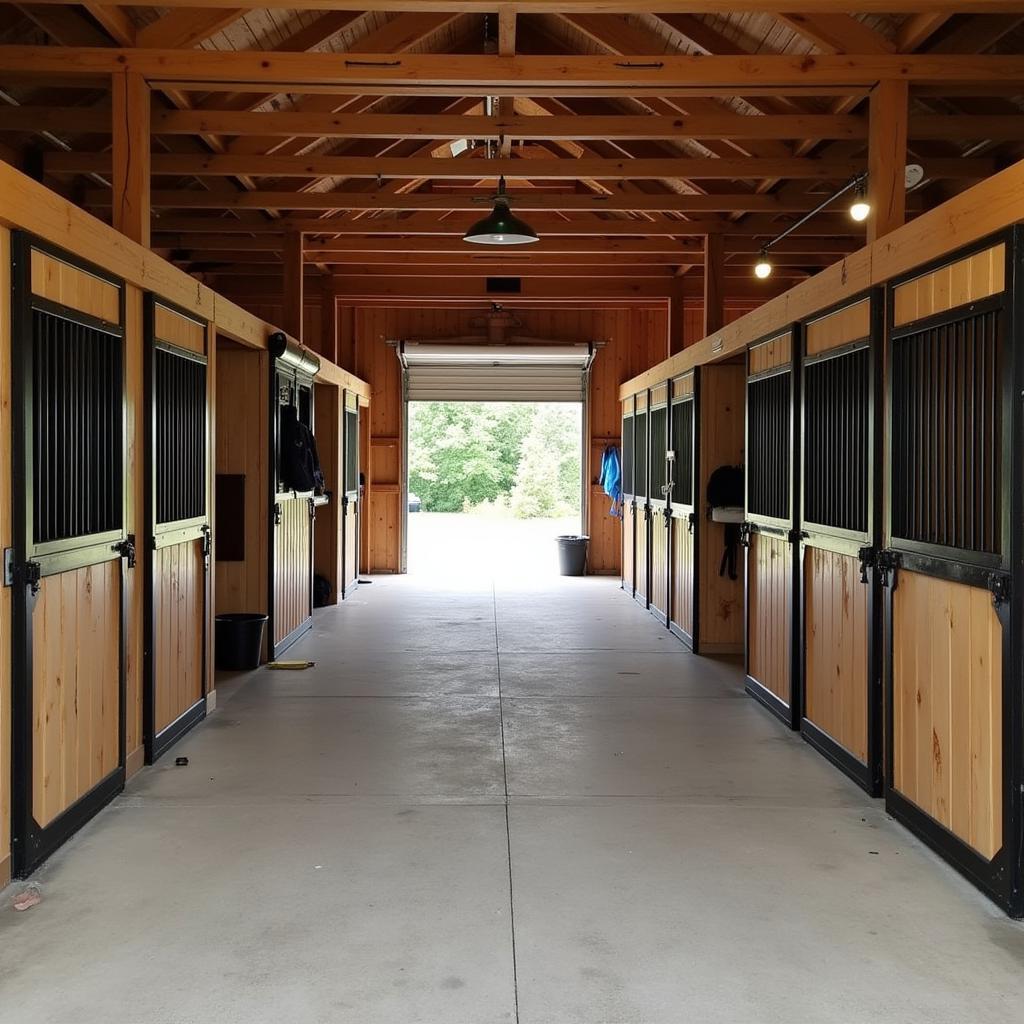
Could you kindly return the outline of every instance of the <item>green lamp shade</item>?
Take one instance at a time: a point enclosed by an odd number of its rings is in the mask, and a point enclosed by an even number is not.
[[[464,241],[484,245],[520,245],[539,241],[539,237],[529,225],[512,214],[506,201],[498,198],[491,213],[486,217],[473,225],[464,236]]]

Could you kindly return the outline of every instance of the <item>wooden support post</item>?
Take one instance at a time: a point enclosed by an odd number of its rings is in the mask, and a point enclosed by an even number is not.
[[[283,298],[282,327],[285,332],[301,343],[303,339],[304,307],[304,259],[303,236],[302,232],[287,232],[284,238],[283,256]]]
[[[723,234],[705,235],[703,336],[707,337],[724,326],[725,300],[724,290],[725,280],[725,240]]]
[[[132,240],[148,248],[150,244],[150,147],[150,89],[144,77],[136,72],[126,71],[112,75],[112,163],[113,226]]]
[[[670,287],[668,327],[668,354],[672,355],[683,350],[686,343],[684,335],[684,288],[682,279],[676,279]]]
[[[332,277],[328,278],[324,284],[321,300],[321,330],[320,353],[335,364],[340,365],[338,354],[339,336],[338,302]]]
[[[871,92],[869,108],[868,194],[872,209],[868,219],[867,242],[872,242],[904,224],[906,207],[905,171],[907,152],[908,82],[888,79],[879,82]]]

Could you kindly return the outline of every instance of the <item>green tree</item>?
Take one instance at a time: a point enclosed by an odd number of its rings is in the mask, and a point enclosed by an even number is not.
[[[579,407],[548,404],[539,407],[530,430],[522,445],[522,454],[511,496],[511,510],[518,519],[561,516],[580,510],[581,443]]]

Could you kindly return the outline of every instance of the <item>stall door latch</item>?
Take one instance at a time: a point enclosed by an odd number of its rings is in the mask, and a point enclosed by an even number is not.
[[[864,584],[869,584],[868,573],[868,569],[875,567],[877,563],[876,552],[875,548],[871,546],[862,546],[858,552],[858,556],[860,563],[860,581]]]
[[[136,554],[135,535],[129,534],[125,539],[114,546],[114,550],[118,552],[122,558],[126,559],[126,567],[130,569],[135,568],[136,564]]]
[[[280,503],[276,502],[273,507],[273,520],[275,525],[280,525],[282,521],[283,511]]]
[[[875,553],[874,565],[878,572],[880,582],[883,587],[895,586],[895,576],[901,562],[901,557],[899,553],[888,548]]]
[[[989,572],[987,580],[988,588],[991,592],[994,607],[998,608],[1003,604],[1010,600],[1010,575],[1002,572]]]
[[[745,548],[749,548],[751,544],[751,538],[753,531],[752,523],[744,522],[739,525],[739,543]]]

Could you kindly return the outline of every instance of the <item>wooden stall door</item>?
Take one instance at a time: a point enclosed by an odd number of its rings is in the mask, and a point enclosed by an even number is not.
[[[669,445],[668,384],[663,384],[652,390],[648,416],[649,442],[649,478],[648,487],[650,514],[648,584],[649,606],[653,615],[664,624],[668,624],[670,577],[670,534],[672,526],[670,497],[667,490],[668,470],[666,455]]]
[[[800,723],[800,701],[795,689],[796,613],[800,580],[794,569],[798,562],[794,549],[797,542],[796,486],[798,482],[797,461],[794,457],[794,407],[797,379],[794,369],[794,331],[790,330],[752,346],[748,353],[746,428],[746,629],[747,691],[795,730]]]
[[[285,498],[280,495],[275,506],[273,600],[272,658],[277,656],[312,626],[312,546],[314,506],[311,498],[299,495]]]
[[[692,648],[695,631],[696,587],[695,501],[696,485],[695,375],[691,373],[671,383],[670,421],[669,425],[671,460],[670,496],[672,520],[669,535],[670,582],[669,608],[669,628]]]
[[[346,391],[344,397],[343,442],[343,464],[342,537],[343,553],[342,557],[343,575],[341,589],[343,598],[349,597],[357,589],[360,560],[360,525],[361,505],[359,491],[360,414],[357,395]]]
[[[630,498],[623,501],[623,518],[622,535],[623,539],[622,562],[622,586],[625,591],[632,596],[635,591],[635,531],[636,509],[634,500]]]
[[[889,303],[889,546],[879,557],[886,597],[885,645],[888,652],[886,807],[1014,916],[1024,913],[1021,802],[1024,774],[1020,757],[1022,709],[1019,662],[1013,630],[1019,628],[1020,478],[1019,460],[1021,372],[1011,290],[1020,238],[986,245],[933,271],[892,284]]]
[[[808,320],[802,339],[801,524],[802,546],[802,734],[809,743],[874,796],[881,792],[881,741],[880,598],[873,558],[877,549],[880,494],[876,486],[878,429],[876,352],[880,345],[881,324],[875,297],[868,295]]]
[[[149,473],[147,503],[151,556],[147,563],[144,728],[146,762],[151,764],[205,715],[207,685],[210,529],[210,376],[208,372],[209,325],[151,295],[146,315]]]
[[[125,338],[124,284],[24,236],[16,236],[14,249],[13,364],[13,474],[26,485],[16,490],[14,505],[14,576],[12,609],[14,793],[13,850],[15,874],[27,875],[122,788],[125,776],[124,573],[135,565],[133,539],[126,533]]]

